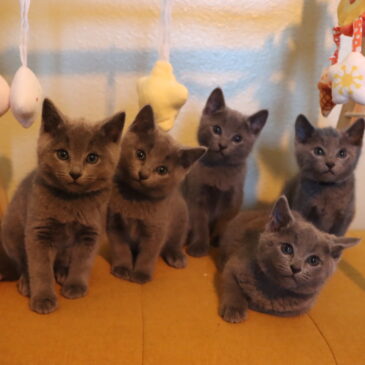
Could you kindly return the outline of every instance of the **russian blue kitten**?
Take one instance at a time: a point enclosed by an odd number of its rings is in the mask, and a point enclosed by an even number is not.
[[[219,239],[227,224],[240,210],[243,200],[243,189],[246,170],[246,160],[258,136],[265,124],[268,116],[268,110],[262,110],[248,117],[226,106],[222,90],[216,87],[209,97],[203,111],[198,131],[198,141],[200,145],[208,148],[207,154],[191,169],[184,182],[183,191],[189,208],[191,229],[188,240],[187,252],[193,256],[202,256],[208,254],[210,243],[219,244]]]
[[[221,265],[223,269],[220,275],[220,306],[219,313],[226,322],[238,323],[244,319],[248,308],[261,312],[282,316],[293,316],[305,313],[311,308],[322,287],[335,270],[343,250],[358,243],[359,239],[339,237],[320,231],[313,225],[303,219],[299,213],[290,210],[286,199],[284,195],[277,200],[269,216],[263,212],[254,219],[247,220],[246,212],[241,212],[229,225],[222,239],[221,256]]]
[[[155,125],[152,108],[148,105],[142,108],[122,140],[121,156],[117,170],[114,186],[109,208],[108,233],[111,249],[112,273],[117,277],[139,283],[144,283],[151,280],[157,258],[161,255],[169,266],[182,269],[186,264],[186,258],[183,252],[183,246],[185,242],[188,229],[188,213],[186,204],[180,192],[180,184],[193,163],[203,155],[206,149],[202,147],[194,148],[185,148],[181,146],[169,135]]]
[[[100,238],[105,229],[107,206],[111,190],[113,177],[119,156],[120,139],[125,117],[125,113],[118,113],[111,118],[97,124],[90,125],[83,121],[70,120],[59,112],[49,99],[45,99],[43,104],[42,121],[37,150],[39,166],[22,181],[9,205],[2,224],[2,243],[7,254],[17,265],[20,276],[17,287],[22,295],[30,296],[30,306],[33,311],[44,314],[54,311],[58,305],[54,287],[55,278],[62,286],[61,292],[64,297],[72,299],[87,295],[89,274]]]
[[[354,172],[361,152],[364,129],[364,119],[359,119],[346,130],[340,131],[333,128],[314,128],[304,115],[299,115],[295,124],[295,149],[296,157],[300,172],[287,186],[286,193],[291,207],[298,211],[318,228],[326,232],[340,236],[345,234],[354,216],[355,210],[355,179]]]

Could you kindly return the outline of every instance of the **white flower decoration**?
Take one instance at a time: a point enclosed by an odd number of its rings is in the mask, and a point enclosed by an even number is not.
[[[335,104],[343,104],[352,99],[359,104],[365,104],[365,58],[360,52],[351,52],[342,63],[337,63],[331,66],[328,73],[329,79],[332,83],[332,99]]]

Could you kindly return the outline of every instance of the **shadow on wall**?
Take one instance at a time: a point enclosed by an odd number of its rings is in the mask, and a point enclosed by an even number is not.
[[[3,216],[6,209],[7,203],[8,202],[7,195],[6,191],[7,192],[12,176],[12,166],[11,161],[7,158],[3,156],[0,156],[0,221]]]
[[[320,77],[323,65],[326,65],[331,49],[326,49],[325,38],[333,25],[327,4],[314,0],[305,0],[303,4],[302,19],[299,25],[288,27],[281,35],[279,42],[275,41],[273,36],[267,39],[263,47],[258,50],[243,49],[231,50],[220,49],[212,50],[173,52],[173,63],[177,66],[184,59],[184,64],[178,68],[180,78],[189,88],[191,94],[195,94],[205,101],[212,89],[218,85],[202,84],[186,78],[185,74],[188,69],[203,73],[207,71],[221,73],[230,73],[234,72],[243,76],[220,85],[224,90],[227,101],[251,87],[254,87],[254,99],[258,101],[260,108],[267,108],[270,112],[268,123],[260,137],[257,148],[257,159],[261,161],[262,167],[270,175],[283,182],[289,177],[293,175],[296,168],[293,149],[294,122],[299,113],[305,114],[315,123],[319,110],[317,83]],[[258,165],[251,160],[248,167],[245,190],[247,198],[246,205],[250,206],[254,205],[256,201],[258,181],[260,180]],[[191,127],[191,112],[181,124],[187,129]],[[279,192],[274,195],[271,186],[262,186],[261,190],[268,190],[272,200],[276,198]],[[244,113],[244,106],[239,109]]]
[[[313,121],[318,115],[318,95],[316,85],[329,51],[325,49],[325,35],[331,27],[332,19],[328,11],[328,5],[318,0],[304,0],[303,5],[302,20],[300,24],[289,27],[282,32],[278,42],[272,34],[261,49],[218,49],[204,48],[200,50],[184,48],[171,49],[171,59],[177,78],[187,86],[193,98],[199,100],[202,108],[207,97],[216,84],[210,84],[209,79],[201,80],[190,76],[201,74],[203,78],[214,73],[221,75],[238,75],[219,83],[225,93],[228,105],[231,99],[238,97],[248,89],[253,88],[253,97],[260,108],[270,109],[269,125],[264,130],[257,147],[257,157],[260,161],[260,168],[266,169],[270,175],[282,180],[292,174],[294,163],[292,148],[292,136],[294,120],[297,114],[304,113]],[[107,113],[111,114],[117,106],[116,84],[117,74],[134,74],[138,76],[149,72],[157,58],[157,51],[152,49],[125,50],[116,48],[98,50],[62,50],[55,52],[39,51],[31,52],[28,57],[30,66],[39,76],[104,74],[108,82],[108,94],[105,99]],[[14,74],[18,66],[18,49],[12,48],[0,53],[1,65],[1,72],[9,77]],[[246,197],[252,197],[251,204],[256,196],[260,172],[257,163],[250,162],[246,188]],[[177,134],[185,135],[184,129],[197,127],[191,120],[198,121],[201,109],[196,111],[196,105],[186,112],[182,114],[181,127]],[[288,144],[282,143],[283,133],[289,129]],[[242,107],[237,108],[243,112],[245,100],[242,100]]]
[[[330,50],[326,49],[325,38],[333,25],[332,18],[329,13],[327,4],[314,0],[305,0],[303,4],[302,19],[299,25],[287,28],[283,33],[279,44],[275,46],[271,38],[266,45],[274,57],[275,68],[283,75],[277,80],[270,80],[270,75],[266,75],[259,83],[260,87],[257,91],[256,95],[262,106],[269,105],[271,129],[280,133],[268,136],[270,142],[263,138],[258,150],[258,157],[271,175],[283,182],[295,173],[296,169],[294,154],[294,123],[298,114],[303,113],[316,124],[319,111],[318,93],[317,84],[324,65],[327,65]],[[275,49],[286,49],[287,51],[285,55],[275,54]],[[285,143],[281,143],[285,127],[288,134]],[[278,196],[272,196],[273,200]],[[266,84],[264,79],[269,80]]]
[[[13,174],[11,162],[8,158],[4,156],[0,156],[0,189],[8,190],[9,185],[12,178],[12,172]]]

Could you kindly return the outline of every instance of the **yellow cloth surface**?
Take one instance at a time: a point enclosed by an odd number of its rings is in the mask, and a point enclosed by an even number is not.
[[[0,283],[0,365],[84,365],[141,364],[143,344],[142,330],[143,326],[141,314],[141,288],[128,282],[123,282],[109,274],[109,266],[103,259],[98,258],[91,278],[89,294],[83,298],[75,300],[68,300],[59,296],[59,309],[49,315],[39,315],[29,310],[29,300],[18,293],[14,282],[6,283]]]
[[[364,242],[346,252],[342,265],[322,292],[314,308],[309,314],[294,318],[281,318],[249,311],[247,321],[240,324],[227,324],[217,315],[218,301],[216,290],[216,271],[211,258],[189,258],[187,269],[177,270],[169,267],[159,260],[154,281],[142,286],[117,279],[109,273],[109,265],[102,257],[98,257],[92,275],[89,294],[84,299],[68,300],[59,296],[59,310],[49,315],[39,315],[29,311],[28,300],[17,293],[14,282],[0,284],[0,365],[7,365],[101,365],[105,364],[188,365],[244,364],[255,365],[324,365],[328,364],[349,365],[365,365],[365,232],[350,232],[354,236],[364,237]]]

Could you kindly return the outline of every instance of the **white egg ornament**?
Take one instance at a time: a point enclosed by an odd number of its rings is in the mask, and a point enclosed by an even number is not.
[[[15,118],[21,123],[23,127],[27,128],[31,126],[35,120],[41,104],[43,100],[42,89],[38,79],[32,71],[28,67],[23,65],[17,71],[12,82],[10,92],[10,104],[12,112]]]
[[[8,84],[4,78],[0,75],[0,116],[1,116],[6,113],[9,108],[9,103],[10,89]]]

